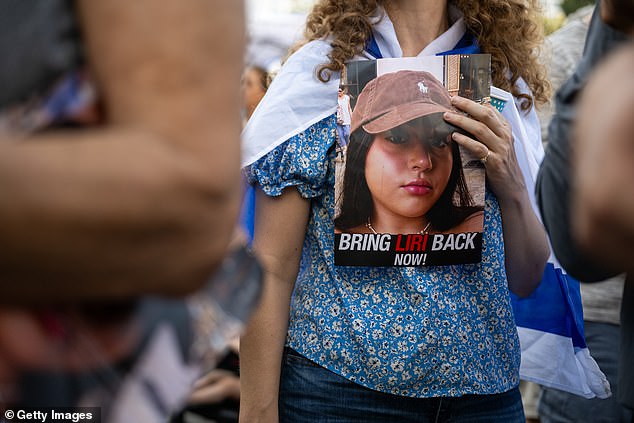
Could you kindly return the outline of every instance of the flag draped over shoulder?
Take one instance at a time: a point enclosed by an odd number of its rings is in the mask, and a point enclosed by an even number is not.
[[[511,293],[512,302],[521,346],[521,356],[520,377],[525,380],[534,382],[544,386],[566,391],[587,398],[606,398],[611,395],[609,383],[590,354],[585,342],[583,324],[583,314],[579,282],[565,273],[552,254],[539,286],[528,298],[520,298]],[[493,103],[504,104],[502,113],[512,126],[516,153],[535,213],[539,216],[534,190],[539,165],[544,155],[538,123],[534,114],[528,116],[523,114],[511,94],[492,86],[491,93]]]

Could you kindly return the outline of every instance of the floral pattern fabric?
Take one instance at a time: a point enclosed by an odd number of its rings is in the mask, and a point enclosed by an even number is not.
[[[505,270],[501,215],[493,193],[486,192],[482,262],[478,264],[426,267],[346,267],[334,265],[334,204],[336,115],[332,115],[293,137],[247,168],[245,172],[250,183],[258,185],[267,195],[279,196],[285,188],[295,187],[303,197],[311,201],[310,216],[291,304],[287,345],[314,362],[356,383],[382,392],[413,397],[461,396],[467,394],[489,394],[505,392],[519,384],[520,347],[510,301]]]

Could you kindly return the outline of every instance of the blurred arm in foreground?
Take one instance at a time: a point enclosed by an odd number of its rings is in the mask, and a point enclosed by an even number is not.
[[[631,77],[634,66],[634,53],[632,42],[634,15],[634,4],[628,0],[600,0],[601,20],[593,18],[583,58],[575,74],[557,94],[558,118],[550,127],[551,133],[560,134],[551,140],[540,173],[537,195],[541,197],[542,216],[551,236],[554,250],[563,266],[569,273],[583,281],[597,281],[623,271],[629,271],[622,296],[617,398],[630,412],[634,411],[634,302],[634,287],[632,258],[634,254],[634,194],[630,182],[634,174],[634,124],[631,111],[634,104],[634,82]],[[582,89],[583,93],[577,109],[572,106]]]
[[[197,0],[183,3],[115,0],[106,2],[76,2],[88,69],[95,78],[103,108],[104,124],[78,130],[50,131],[14,140],[8,134],[0,135],[0,276],[4,303],[34,303],[130,297],[143,293],[173,295],[190,292],[203,284],[222,258],[233,228],[239,201],[239,99],[237,94],[242,66],[243,40],[243,2]]]
[[[581,101],[576,129],[575,162],[575,191],[573,195],[573,228],[581,246],[604,264],[619,271],[628,271],[631,275],[634,271],[634,190],[629,182],[634,181],[634,121],[631,114],[634,109],[634,80],[631,75],[634,70],[634,44],[630,44],[613,55],[600,66],[587,86]]]

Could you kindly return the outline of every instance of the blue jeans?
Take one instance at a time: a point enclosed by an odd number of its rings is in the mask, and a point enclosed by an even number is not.
[[[505,393],[492,395],[467,395],[462,397],[412,398],[383,393],[366,388],[328,370],[307,359],[290,349],[286,349],[283,359],[281,376],[279,405],[280,423],[390,423],[413,422],[421,423],[434,422],[525,423],[519,388],[517,387]]]
[[[339,143],[340,147],[344,147],[348,144],[349,140],[350,132],[350,125],[339,125],[338,123],[337,128]]]

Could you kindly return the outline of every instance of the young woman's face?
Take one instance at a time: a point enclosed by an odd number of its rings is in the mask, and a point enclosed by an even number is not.
[[[449,180],[453,164],[451,141],[448,134],[439,137],[432,135],[421,135],[421,131],[411,126],[403,125],[392,130],[377,134],[367,153],[365,168],[365,176],[373,201],[375,215],[379,218],[385,214],[395,217],[416,218],[424,216],[433,206],[442,194]]]

